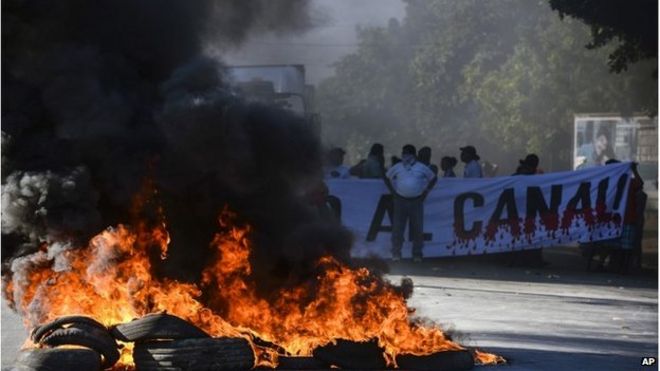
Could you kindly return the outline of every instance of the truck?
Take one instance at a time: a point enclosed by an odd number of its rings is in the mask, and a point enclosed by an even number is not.
[[[314,96],[315,90],[314,86],[306,83],[304,65],[248,65],[244,66],[228,66],[224,68],[225,75],[237,94],[247,100],[280,107],[302,117],[312,125],[317,134],[320,135],[321,125],[320,115],[316,111],[314,103]]]

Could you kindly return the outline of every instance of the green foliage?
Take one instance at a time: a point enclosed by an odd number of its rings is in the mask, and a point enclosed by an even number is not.
[[[654,68],[651,63],[634,65],[627,73],[617,75],[609,73],[604,57],[612,51],[612,46],[590,51],[584,48],[590,37],[588,27],[577,21],[559,19],[544,1],[516,0],[483,1],[479,0],[436,0],[432,1],[408,1],[406,17],[401,24],[393,20],[387,28],[359,29],[360,46],[356,52],[336,63],[336,74],[319,85],[318,96],[323,118],[323,131],[326,142],[346,147],[353,160],[364,156],[372,142],[382,142],[390,153],[396,154],[403,144],[410,142],[418,146],[429,145],[434,149],[436,161],[443,155],[457,155],[458,147],[467,144],[476,145],[483,158],[511,167],[528,152],[538,152],[546,169],[569,168],[572,114],[588,112],[608,112],[628,114],[642,110],[655,112],[657,81],[649,78]]]
[[[612,75],[603,64],[602,55],[612,51],[611,47],[596,53],[585,51],[582,47],[588,38],[585,26],[577,22],[562,22],[552,19],[548,24],[523,37],[507,60],[499,68],[479,77],[470,78],[475,81],[471,90],[479,103],[483,129],[491,136],[517,152],[537,152],[551,162],[565,163],[569,161],[568,145],[570,141],[573,114],[583,112],[615,112],[625,116],[653,107],[657,100],[656,83],[648,78],[655,67],[651,64],[633,66],[631,73],[621,76]],[[646,92],[646,96],[637,96],[638,92]]]
[[[633,2],[626,0],[549,0],[551,7],[559,12],[560,17],[570,16],[578,19],[589,25],[591,32],[591,41],[585,45],[589,48],[598,48],[610,44],[615,40],[621,41],[609,55],[609,61],[610,69],[615,72],[625,71],[629,65],[640,60],[657,58],[658,48],[658,0],[637,0]]]

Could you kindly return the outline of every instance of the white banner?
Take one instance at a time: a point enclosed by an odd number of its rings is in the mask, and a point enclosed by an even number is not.
[[[493,253],[545,247],[572,242],[585,242],[620,237],[630,177],[630,163],[621,163],[581,170],[529,176],[514,176],[478,179],[440,178],[424,202],[424,257],[434,257]],[[340,198],[342,209],[342,223],[355,233],[355,244],[352,254],[359,257],[374,255],[390,258],[391,238],[391,197],[382,180],[370,179],[327,180],[331,195]],[[403,256],[409,258],[411,242],[406,229]]]

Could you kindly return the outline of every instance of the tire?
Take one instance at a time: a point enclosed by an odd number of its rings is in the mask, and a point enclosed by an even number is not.
[[[105,330],[97,329],[99,328],[80,324],[75,324],[68,328],[64,329],[58,329],[42,339],[41,344],[47,345],[53,347],[64,345],[77,345],[86,347],[96,351],[103,356],[103,368],[108,368],[114,365],[119,359],[120,355],[114,338]]]
[[[13,370],[26,371],[59,371],[63,370],[74,371],[94,371],[101,370],[101,356],[96,352],[89,349],[65,349],[61,348],[45,349],[36,348],[21,351],[18,355],[16,363]]]
[[[399,368],[406,369],[425,370],[448,371],[456,371],[471,370],[474,366],[474,359],[471,353],[467,350],[460,350],[456,351],[447,351],[434,353],[429,355],[421,356],[406,354],[397,356],[396,361]]]
[[[106,330],[105,326],[97,321],[89,317],[83,316],[63,316],[65,317],[60,317],[53,321],[45,324],[40,325],[34,328],[31,333],[31,338],[34,343],[39,343],[43,337],[52,331],[59,328],[63,328],[63,326],[71,324],[83,324],[97,327],[100,329]]]
[[[335,365],[347,369],[386,369],[386,362],[382,350],[375,341],[363,342],[357,342],[340,339],[334,344],[330,344],[316,348],[313,352],[314,357],[328,364]]]
[[[154,314],[150,314],[130,322],[113,326],[110,331],[115,339],[126,342],[137,342],[153,340],[187,339],[194,338],[211,338],[208,334],[190,323],[178,317],[163,313],[158,313]]]
[[[240,338],[209,338],[207,339],[186,339],[169,341],[137,343],[134,348],[133,357],[137,371],[166,370],[198,370],[202,371],[209,370],[247,370],[254,367],[255,359],[253,351],[247,340]]]

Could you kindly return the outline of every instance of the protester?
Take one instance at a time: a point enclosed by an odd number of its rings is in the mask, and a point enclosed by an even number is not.
[[[519,165],[516,171],[513,175],[530,175],[543,174],[543,171],[538,167],[539,163],[539,159],[537,155],[533,154],[528,154],[525,159],[519,161]]]
[[[542,267],[548,264],[543,259],[543,251],[542,247],[537,249],[525,250],[513,252],[511,254],[512,261],[511,259],[510,265],[514,265],[514,261],[520,261],[527,266]],[[519,160],[519,165],[516,171],[513,175],[535,175],[543,172],[538,167],[539,163],[539,159],[537,155],[533,154],[528,154],[523,160]]]
[[[464,178],[480,178],[483,176],[481,167],[478,161],[480,158],[477,154],[476,150],[474,146],[469,145],[461,148],[460,147],[461,153],[460,157],[461,161],[465,163]]]
[[[418,152],[418,161],[430,168],[434,173],[437,177],[438,172],[438,168],[435,164],[431,164],[432,151],[430,147],[426,146],[421,148],[420,148]]]
[[[401,257],[401,251],[404,239],[403,235],[405,226],[408,221],[413,243],[412,253],[414,262],[420,262],[423,256],[423,203],[428,193],[436,182],[437,178],[429,168],[417,160],[415,146],[408,144],[403,147],[401,161],[389,169],[386,174],[385,183],[392,193],[393,199],[392,246],[392,261],[398,261]]]
[[[454,167],[455,167],[457,163],[457,158],[453,157],[446,156],[441,159],[440,167],[443,172],[443,177],[447,178],[448,177],[456,177],[456,175],[454,171]]]
[[[361,161],[350,169],[350,174],[362,178],[383,178],[385,170],[384,148],[382,144],[378,143],[374,143],[369,152],[367,159]]]
[[[638,171],[638,164],[634,161],[631,166],[633,177],[630,182],[628,190],[626,209],[624,215],[622,232],[620,240],[621,253],[620,260],[620,270],[625,273],[633,255],[641,255],[641,239],[637,237],[643,235],[643,225],[640,226],[639,219],[643,217],[644,210],[638,207],[638,202],[645,202],[645,195],[643,188],[644,183]],[[615,159],[611,159],[606,162],[607,165],[621,162]],[[639,247],[639,251],[635,250]]]
[[[325,177],[331,179],[346,179],[350,178],[349,168],[343,164],[345,152],[342,148],[335,147],[329,151],[327,159],[327,164],[324,170]]]

